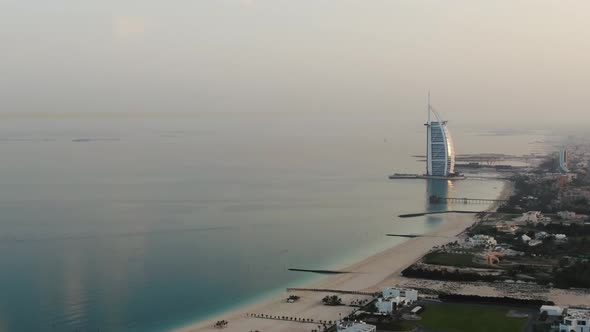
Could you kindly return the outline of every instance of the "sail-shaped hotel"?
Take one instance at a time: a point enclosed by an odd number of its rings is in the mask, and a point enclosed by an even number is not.
[[[444,121],[436,111],[431,106],[429,97],[428,106],[428,121],[425,125],[427,128],[427,163],[426,176],[439,177],[449,177],[455,175],[454,167],[455,165],[455,154],[453,141],[450,133],[447,127],[447,121]],[[432,121],[432,115],[434,115],[434,121]]]
[[[417,179],[415,178],[428,179],[457,180],[466,178],[455,171],[455,150],[453,141],[449,130],[447,126],[447,121],[444,121],[435,109],[430,105],[430,95],[428,98],[428,120],[425,125],[427,129],[426,166],[426,174],[415,174],[395,173],[389,176],[390,179]]]

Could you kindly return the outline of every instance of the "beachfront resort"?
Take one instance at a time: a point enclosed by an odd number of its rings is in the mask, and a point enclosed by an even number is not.
[[[231,313],[221,321],[201,323],[181,331],[206,331],[220,329],[235,331],[305,331],[309,332],[342,331],[495,331],[512,332],[529,331],[588,332],[590,327],[590,226],[588,202],[590,198],[590,174],[586,171],[590,158],[590,146],[577,146],[565,152],[535,157],[536,164],[526,167],[502,167],[493,169],[507,182],[501,198],[490,200],[495,204],[488,210],[462,215],[447,221],[431,234],[407,235],[410,239],[402,245],[394,247],[351,266],[344,271],[312,271],[332,274],[304,288],[288,288],[286,294]],[[445,137],[451,138],[448,128],[440,128],[442,147],[451,151],[452,147]],[[457,165],[472,173],[481,168],[477,162]],[[434,133],[432,126],[443,126],[447,123],[439,120],[428,127],[429,140]],[[455,167],[453,153],[447,155],[444,164]],[[431,200],[430,204],[440,204],[443,199]],[[429,157],[428,175],[434,161]],[[459,203],[467,203],[468,199],[460,199]],[[488,202],[479,198],[475,203]]]

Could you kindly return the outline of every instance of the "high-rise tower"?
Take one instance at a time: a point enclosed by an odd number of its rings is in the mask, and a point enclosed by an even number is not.
[[[454,145],[449,131],[447,127],[447,121],[443,121],[439,115],[430,104],[430,93],[428,99],[428,120],[425,125],[427,128],[427,170],[426,172],[428,176],[438,176],[445,177],[454,175],[455,157]],[[435,121],[431,121],[431,114],[434,115]]]

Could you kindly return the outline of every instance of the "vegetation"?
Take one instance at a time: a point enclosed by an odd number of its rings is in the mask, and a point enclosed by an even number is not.
[[[527,321],[527,318],[517,318],[507,317],[508,309],[488,306],[444,304],[446,305],[429,305],[421,315],[422,319],[418,323],[427,329],[439,331],[466,332],[476,331],[487,332],[497,331],[510,332],[518,332],[522,331]]]
[[[326,305],[335,306],[342,305],[342,299],[336,295],[326,295],[322,300],[322,302]]]
[[[568,288],[572,287],[581,288],[590,288],[590,262],[586,261],[579,261],[568,267],[562,269],[556,272],[555,277],[555,285],[560,288]]]
[[[461,281],[494,281],[499,278],[495,276],[485,275],[481,275],[477,273],[473,273],[465,272],[461,273],[457,272],[449,272],[445,270],[436,270],[424,269],[413,266],[411,266],[403,270],[401,274],[405,277],[418,278],[438,280]]]
[[[294,302],[299,300],[300,298],[300,296],[295,295],[291,295],[288,297],[288,301],[290,301]]]
[[[545,213],[552,213],[556,212],[552,202],[557,196],[557,190],[554,185],[554,181],[550,180],[546,180],[539,182],[535,182],[532,178],[527,175],[517,175],[513,177],[514,183],[514,194],[510,197],[508,201],[498,208],[497,212],[512,213],[522,212],[524,210],[532,210],[541,211]]]
[[[423,259],[424,263],[429,264],[449,266],[462,267],[471,267],[478,268],[483,266],[473,262],[473,255],[469,254],[461,254],[442,252],[433,252],[426,255]]]

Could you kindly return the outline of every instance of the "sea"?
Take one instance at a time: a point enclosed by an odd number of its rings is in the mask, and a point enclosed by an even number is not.
[[[487,205],[430,205],[428,196],[496,198],[505,184],[500,180],[477,180],[447,181],[414,179],[388,180],[389,173],[424,173],[425,130],[422,123],[402,120],[388,113],[339,114],[279,113],[226,113],[107,115],[77,116],[69,114],[1,118],[0,132],[0,331],[168,331],[215,315],[320,277],[310,273],[292,272],[289,268],[338,269],[404,241],[384,235],[388,233],[423,234],[439,226],[452,216],[438,215],[401,219],[398,214],[451,209],[482,211]],[[533,151],[544,136],[534,130],[506,130],[449,123],[458,153],[498,153],[521,154]]]

